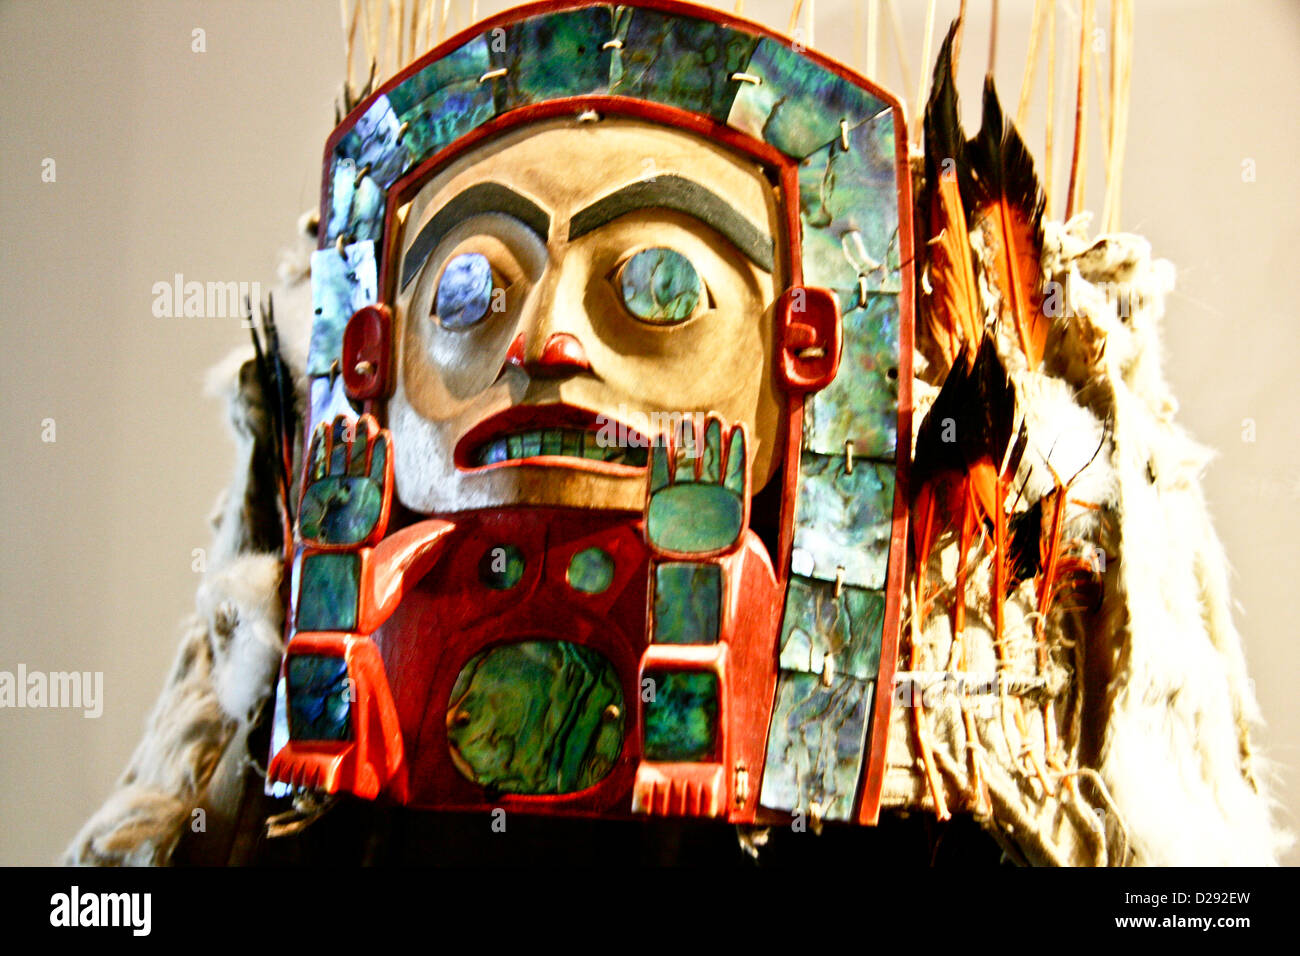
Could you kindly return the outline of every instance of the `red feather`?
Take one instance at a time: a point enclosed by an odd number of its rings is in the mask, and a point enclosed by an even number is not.
[[[1045,197],[1035,172],[1032,158],[1014,125],[1003,115],[991,77],[985,83],[983,121],[979,135],[968,144],[975,198],[974,220],[982,229],[990,251],[991,279],[1001,294],[1002,315],[1013,321],[1030,369],[1036,369],[1043,359],[1049,322],[1044,314],[1041,263]]]

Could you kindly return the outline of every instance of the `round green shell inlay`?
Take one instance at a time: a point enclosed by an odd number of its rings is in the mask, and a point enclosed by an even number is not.
[[[686,257],[671,249],[657,247],[638,252],[629,259],[620,271],[618,279],[624,305],[635,318],[654,324],[674,324],[694,316],[703,295],[703,283],[696,269]]]
[[[567,580],[571,587],[581,592],[592,594],[601,593],[608,589],[613,582],[615,569],[613,558],[601,548],[593,547],[578,552],[572,557],[567,573]]]
[[[447,714],[447,741],[454,764],[464,776],[487,789],[514,794],[570,794],[596,784],[612,771],[623,748],[625,704],[616,669],[602,654],[590,648],[561,641],[532,640],[493,647],[473,657],[461,670],[450,697]]]

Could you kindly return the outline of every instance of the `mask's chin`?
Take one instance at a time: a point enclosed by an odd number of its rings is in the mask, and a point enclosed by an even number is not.
[[[457,444],[433,423],[421,416],[410,404],[399,381],[389,405],[389,427],[393,435],[394,465],[397,498],[406,508],[421,514],[448,514],[494,507],[527,506],[565,507],[640,512],[644,506],[646,487],[644,449],[601,446],[591,428],[539,420],[532,429],[524,413],[494,417],[471,431]],[[477,461],[482,457],[495,458],[505,452],[502,461]],[[573,456],[575,438],[582,453]],[[543,442],[548,453],[559,449],[557,454],[542,455]],[[589,448],[585,436],[592,435]]]

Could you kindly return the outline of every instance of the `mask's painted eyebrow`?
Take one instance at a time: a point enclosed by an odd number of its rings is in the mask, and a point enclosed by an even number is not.
[[[550,230],[550,216],[530,200],[509,188],[497,183],[481,183],[467,188],[447,202],[419,232],[404,258],[401,276],[401,290],[405,289],[420,270],[429,256],[449,231],[462,221],[472,216],[487,213],[498,213],[513,217],[532,230],[545,244]]]
[[[774,267],[774,241],[719,197],[697,183],[679,176],[663,175],[653,179],[633,183],[597,201],[576,214],[571,221],[569,239],[574,240],[632,211],[647,208],[669,209],[694,218],[722,234],[756,265],[770,273]]]

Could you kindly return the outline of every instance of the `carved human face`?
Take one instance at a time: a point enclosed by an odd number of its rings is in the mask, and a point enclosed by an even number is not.
[[[388,420],[395,437],[397,493],[406,507],[429,514],[520,504],[640,510],[646,495],[643,442],[684,415],[711,414],[747,427],[754,490],[763,486],[776,468],[783,404],[774,366],[773,303],[782,287],[776,191],[756,164],[693,134],[645,122],[610,117],[586,124],[567,118],[521,127],[465,153],[424,185],[404,210],[397,265],[397,382]]]

